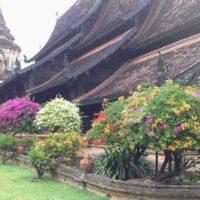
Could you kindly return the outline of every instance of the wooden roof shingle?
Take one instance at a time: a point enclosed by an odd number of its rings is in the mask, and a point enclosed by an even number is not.
[[[142,46],[154,43],[159,40],[165,40],[165,38],[169,37],[173,38],[176,34],[181,33],[184,39],[184,31],[188,32],[200,26],[200,0],[157,0],[152,2],[152,6],[149,15],[146,19],[137,36],[132,38],[128,47],[134,49],[138,47],[138,46]]]

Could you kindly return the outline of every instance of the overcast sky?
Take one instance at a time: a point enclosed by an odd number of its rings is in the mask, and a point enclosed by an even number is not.
[[[3,12],[7,25],[10,29],[16,40],[16,43],[22,48],[24,55],[25,53],[29,59],[31,57],[38,52],[41,46],[43,46],[48,39],[51,33],[56,22],[57,17],[56,13],[62,14],[68,9],[69,9],[76,0],[0,0],[1,5]]]

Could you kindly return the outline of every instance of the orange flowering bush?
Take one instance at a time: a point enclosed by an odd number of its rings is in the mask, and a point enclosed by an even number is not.
[[[57,133],[51,134],[49,138],[43,141],[37,141],[32,148],[29,153],[29,155],[31,162],[33,166],[36,170],[38,172],[39,170],[38,176],[41,178],[41,174],[40,177],[39,175],[42,170],[42,176],[46,170],[50,170],[53,176],[54,175],[57,164],[59,158],[66,162],[69,162],[80,148],[82,146],[87,142],[85,138],[80,136],[78,133],[72,132],[70,133],[64,133],[66,134]]]
[[[104,106],[104,110],[103,110],[98,114],[96,114],[96,119],[93,121],[91,130],[89,130],[88,135],[87,133],[89,139],[93,139],[105,144],[114,146],[116,147],[123,143],[123,139],[125,135],[125,131],[121,131],[121,127],[123,123],[122,113],[124,109],[126,102],[125,98],[121,98],[117,101],[112,103],[106,102],[105,102]]]
[[[107,146],[105,150],[106,152],[102,160],[98,164],[96,168],[97,173],[101,175],[104,174],[110,177],[118,179],[124,180],[135,177],[141,177],[150,169],[146,162],[144,168],[144,161],[142,164],[142,160],[146,148],[145,141],[142,140],[146,137],[140,137],[140,140],[137,140],[135,136],[138,135],[139,127],[134,127],[134,129],[130,129],[125,118],[126,112],[125,108],[128,104],[127,99],[120,97],[117,101],[109,103],[107,101],[104,105],[104,110],[100,112],[96,119],[93,122],[92,127],[88,134],[88,138],[96,139],[106,144]]]

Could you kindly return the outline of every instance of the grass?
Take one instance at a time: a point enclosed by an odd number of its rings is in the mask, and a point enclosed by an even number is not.
[[[0,166],[0,200],[103,200],[105,199],[88,192],[66,184],[55,181],[48,177],[45,177],[43,181],[39,182],[34,182],[32,177],[35,177],[35,173],[32,170],[24,168],[9,164]]]

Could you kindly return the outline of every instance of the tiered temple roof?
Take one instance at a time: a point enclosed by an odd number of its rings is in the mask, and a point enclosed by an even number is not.
[[[18,45],[17,46],[14,42],[14,38],[10,32],[9,28],[6,25],[1,9],[0,10],[0,82],[4,81],[6,79],[14,74],[14,70],[16,62],[18,61],[18,57],[21,50]]]
[[[163,72],[162,67],[166,67],[171,78],[180,77],[190,71],[192,75],[196,75],[200,73],[200,34],[191,37],[172,44],[156,50],[144,55],[129,61],[120,67],[112,76],[97,87],[91,91],[75,100],[78,104],[85,105],[97,103],[101,103],[104,98],[111,100],[122,95],[127,95],[129,92],[134,90],[138,84],[143,83],[158,84]]]
[[[0,8],[0,47],[3,48],[7,48],[16,50],[20,51],[19,45],[18,47],[14,42],[14,38],[12,34],[11,35],[10,31],[6,25],[6,23],[1,10]]]
[[[199,69],[199,61],[200,57],[199,53],[200,13],[200,0],[96,0],[79,0],[71,9],[58,19],[54,30],[50,38],[47,43],[37,55],[33,57],[30,61],[35,61],[35,63],[26,68],[13,77],[8,81],[0,86],[0,95],[3,96],[2,101],[8,98],[18,95],[29,94],[35,96],[37,100],[42,102],[54,97],[58,93],[71,100],[75,99],[82,105],[86,105],[100,103],[104,97],[111,99],[115,99],[120,95],[127,94],[129,90],[134,88],[137,83],[147,80],[152,83],[160,83],[164,78],[162,65],[167,66],[171,77],[178,77],[189,71],[194,71],[198,74],[195,70]],[[6,88],[19,81],[22,87],[14,88],[9,95],[5,93]]]

